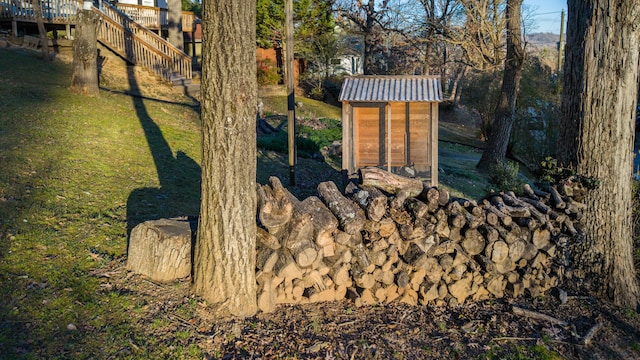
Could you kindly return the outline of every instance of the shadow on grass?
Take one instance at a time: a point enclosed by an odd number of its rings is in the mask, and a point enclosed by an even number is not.
[[[259,150],[257,161],[257,183],[262,184],[269,184],[269,177],[274,176],[278,177],[283,185],[300,200],[313,195],[317,195],[317,187],[319,183],[327,181],[333,181],[340,189],[342,186],[341,172],[330,166],[327,162],[318,160],[299,158],[295,170],[296,183],[294,186],[290,185],[289,168],[287,154],[271,151]]]
[[[127,203],[127,239],[135,226],[145,221],[163,218],[186,217],[194,218],[199,214],[201,171],[200,165],[180,150],[175,155],[159,127],[150,116],[143,101],[149,99],[142,96],[132,96],[132,102],[151,151],[160,184],[160,188],[144,188],[136,189],[129,195]],[[138,85],[132,66],[128,66],[128,73],[129,84],[131,89],[137,89]],[[152,99],[157,102],[162,100]]]

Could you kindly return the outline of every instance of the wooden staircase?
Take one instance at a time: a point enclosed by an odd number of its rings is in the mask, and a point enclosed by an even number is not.
[[[192,83],[193,74],[191,57],[155,33],[138,23],[125,13],[106,1],[102,0],[102,9],[93,7],[92,10],[102,15],[98,33],[98,41],[109,48],[132,64],[141,66],[151,71],[175,86],[182,86],[185,90],[185,94],[198,97],[200,84]]]

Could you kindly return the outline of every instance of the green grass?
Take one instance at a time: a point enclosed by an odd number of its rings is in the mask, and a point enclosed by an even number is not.
[[[341,109],[337,107],[318,101],[301,97],[296,97],[296,103],[301,103],[303,106],[296,106],[296,117],[311,118],[318,118],[341,119]],[[265,114],[275,114],[286,115],[288,107],[286,96],[278,96],[274,97],[266,97],[262,98],[264,105]]]
[[[0,205],[0,326],[0,353],[3,358],[54,358],[128,357],[121,349],[131,349],[131,339],[148,339],[146,326],[129,315],[137,306],[131,294],[101,290],[99,280],[88,273],[126,255],[128,229],[141,221],[152,218],[197,214],[199,205],[199,115],[192,104],[136,98],[118,94],[104,93],[98,98],[88,98],[69,93],[70,65],[59,63],[43,64],[36,53],[0,50]],[[185,357],[202,358],[186,340],[184,334],[159,346],[143,341],[138,342],[139,356],[156,358],[165,357],[164,350],[172,345]],[[68,331],[67,324],[74,324],[78,330]]]

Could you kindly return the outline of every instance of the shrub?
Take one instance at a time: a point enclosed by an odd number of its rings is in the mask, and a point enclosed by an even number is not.
[[[490,166],[490,170],[489,183],[494,186],[496,191],[512,191],[516,193],[522,193],[522,187],[525,182],[518,176],[519,170],[519,165],[515,162],[508,161],[505,163],[497,163]]]
[[[257,81],[258,85],[277,85],[280,81],[280,75],[277,68],[270,59],[265,59],[257,62]]]

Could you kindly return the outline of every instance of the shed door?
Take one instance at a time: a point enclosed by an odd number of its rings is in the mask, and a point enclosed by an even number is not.
[[[354,157],[355,167],[374,166],[379,166],[385,164],[385,150],[384,146],[385,142],[384,125],[384,104],[367,104],[365,105],[355,105],[352,107],[353,113],[352,117],[353,121],[354,137]]]

